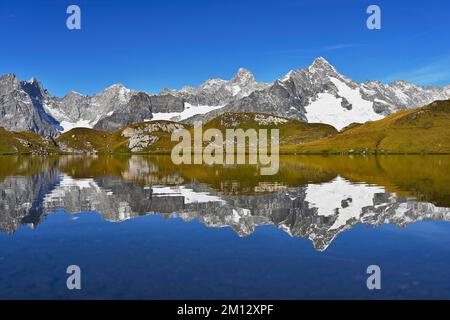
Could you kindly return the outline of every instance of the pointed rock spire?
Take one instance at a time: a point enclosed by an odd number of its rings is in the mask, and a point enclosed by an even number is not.
[[[323,57],[319,57],[315,59],[312,64],[309,68],[311,70],[322,70],[326,71],[337,72],[335,68],[324,58]]]
[[[254,75],[248,70],[244,68],[239,68],[239,69],[236,74],[231,81],[234,82],[242,82],[255,81]]]

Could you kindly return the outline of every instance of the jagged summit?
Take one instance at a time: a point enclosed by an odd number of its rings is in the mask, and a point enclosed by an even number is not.
[[[127,89],[122,83],[117,83],[113,84],[106,88],[104,91],[110,90],[114,90]]]
[[[4,74],[4,75],[0,77],[0,79],[15,79],[17,78],[15,74],[13,73],[8,73]]]
[[[16,87],[20,85],[20,81],[16,76],[14,73],[8,73],[0,77],[0,85],[4,88],[2,89],[7,89],[4,87],[9,87],[15,85]]]
[[[331,65],[324,57],[320,56],[320,57],[315,58],[313,62],[313,65],[318,64],[326,64]]]
[[[86,95],[76,91],[72,90],[66,95],[71,95],[82,96],[86,96]]]
[[[242,83],[252,81],[252,82],[256,81],[253,74],[247,69],[240,67],[242,68],[239,68],[236,74],[231,81],[232,82],[240,82]]]
[[[35,77],[33,77],[28,80],[29,81],[24,81],[23,84],[23,86],[27,88],[28,90],[32,90],[36,92],[34,93],[42,94],[47,91],[46,90],[43,85],[41,81],[40,81]]]
[[[309,71],[313,71],[317,70],[327,72],[337,73],[337,71],[326,59],[322,57],[317,57],[309,67]]]

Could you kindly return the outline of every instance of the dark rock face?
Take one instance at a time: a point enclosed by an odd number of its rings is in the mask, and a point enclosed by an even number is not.
[[[160,112],[181,112],[184,108],[184,101],[169,94],[150,96],[142,92],[138,92],[137,94],[133,95],[127,104],[121,109],[113,113],[113,114],[102,119],[94,126],[95,129],[113,131],[125,125],[138,122],[149,120],[153,117],[151,113]]]
[[[54,104],[54,108],[65,116],[57,119],[60,121],[66,120],[75,122],[79,119],[84,118],[86,114],[93,113],[92,107],[90,104],[90,96],[80,94],[72,91],[62,98],[55,98]]]
[[[152,109],[153,114],[154,113],[165,112],[182,112],[184,109],[184,100],[181,98],[176,97],[171,94],[163,94],[159,95],[154,95],[150,97]]]
[[[77,127],[79,123],[104,130],[113,130],[131,123],[144,121],[152,118],[152,112],[177,112],[184,111],[184,102],[181,98],[168,94],[151,96],[143,92],[130,90],[119,84],[112,86],[93,96],[84,95],[76,92],[71,92],[62,98],[51,96],[35,78],[28,81],[20,81],[12,74],[8,74],[0,78],[0,126],[11,131],[32,131],[42,135],[55,137],[70,127]]]
[[[102,119],[96,124],[94,128],[101,130],[108,130],[113,131],[125,125],[138,122],[141,122],[147,119],[151,119],[152,115],[152,105],[150,96],[144,93],[140,92],[131,97],[129,101],[124,107],[124,108]]]
[[[45,112],[43,105],[48,98],[47,92],[43,90],[41,85],[34,79],[27,82],[20,81],[12,74],[8,74],[0,78],[0,126],[10,131],[32,131],[42,135],[57,136],[58,130],[57,121]]]

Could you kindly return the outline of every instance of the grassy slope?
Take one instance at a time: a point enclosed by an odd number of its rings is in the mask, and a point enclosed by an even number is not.
[[[303,122],[294,120],[290,120],[286,123],[278,125],[271,124],[267,125],[261,125],[254,120],[255,115],[268,116],[264,114],[250,113],[227,113],[216,118],[204,125],[203,130],[204,131],[210,128],[216,128],[222,131],[225,137],[226,129],[234,129],[239,128],[246,130],[250,128],[259,129],[273,129],[278,128],[280,131],[280,144],[290,144],[308,141],[336,134],[337,132],[332,126],[321,124],[310,124]],[[128,128],[138,129],[144,128],[149,122],[128,125],[123,127],[115,132],[108,132],[91,129],[81,128],[74,129],[62,135],[57,139],[57,143],[62,145],[69,149],[87,152],[92,152],[96,150],[100,153],[129,153],[128,143],[128,139],[122,136],[122,132]],[[163,131],[156,131],[148,134],[159,137],[158,141],[153,144],[139,153],[170,153],[172,149],[178,142],[176,141],[171,141],[171,134]],[[192,140],[194,136],[193,128],[185,126],[190,131]],[[169,124],[174,122],[166,121],[156,121],[151,123],[162,123]]]
[[[172,149],[178,142],[176,141],[171,141],[171,133],[160,130],[149,133],[150,135],[158,137],[158,141],[154,142],[149,147],[138,153],[146,154],[151,153],[166,153],[170,154]],[[162,120],[154,121],[138,123],[125,126],[118,130],[115,134],[116,136],[121,137],[123,131],[127,128],[141,129],[146,127],[145,126],[150,123],[169,124],[180,124],[172,121]],[[128,141],[126,138],[121,149],[116,149],[115,152],[129,153],[130,151],[128,147],[127,148]],[[182,124],[187,130],[191,129],[190,125]]]
[[[297,145],[291,145],[285,149],[290,152],[307,153],[361,153],[365,152],[372,153],[450,153],[450,100],[438,101],[423,107],[411,110],[402,111],[391,115],[381,120],[366,123],[346,130],[332,137]]]
[[[81,151],[92,152],[95,150],[100,153],[113,151],[116,145],[121,143],[117,141],[113,133],[109,132],[92,129],[84,128],[75,128],[63,134],[56,139],[57,143],[64,149],[76,151]]]
[[[212,120],[204,125],[204,130],[211,128],[217,128],[224,133],[226,129],[235,129],[239,128],[246,130],[251,128],[258,129],[280,129],[280,144],[297,143],[310,141],[325,137],[334,135],[338,132],[334,127],[324,124],[312,124],[301,121],[278,117],[279,118],[287,120],[287,122],[282,124],[261,124],[255,121],[255,116],[265,117],[270,115],[262,113],[226,113]]]
[[[204,131],[210,128],[217,128],[223,133],[225,138],[226,129],[237,129],[239,128],[244,130],[251,129],[279,129],[280,148],[280,152],[284,153],[284,146],[288,146],[315,140],[322,138],[329,137],[337,134],[337,130],[332,126],[324,124],[312,124],[301,121],[278,117],[287,120],[287,123],[277,124],[260,124],[255,120],[255,116],[266,117],[269,115],[262,113],[226,113],[212,120],[204,125]]]
[[[36,134],[31,132],[11,132],[7,131],[3,128],[0,128],[0,154],[23,154],[36,153],[53,152],[58,151],[57,147],[52,144],[51,142]]]
[[[98,153],[130,153],[130,149],[128,147],[128,139],[122,135],[123,131],[128,128],[139,129],[145,128],[148,122],[143,122],[125,126],[114,132],[103,131],[85,128],[76,128],[71,130],[57,138],[57,143],[65,147],[61,149],[83,152],[94,152],[95,149]],[[154,144],[139,153],[149,153],[156,152],[169,153],[176,142],[171,142],[171,134],[163,131],[156,131],[147,134],[160,138]],[[174,123],[169,121],[157,121],[160,123]]]

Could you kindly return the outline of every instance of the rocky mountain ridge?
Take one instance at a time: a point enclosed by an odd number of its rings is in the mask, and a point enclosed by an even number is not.
[[[328,62],[323,58],[317,58],[309,67],[291,71],[281,78],[271,83],[258,82],[250,71],[241,67],[231,80],[210,79],[197,87],[185,87],[179,90],[166,89],[156,95],[126,88],[121,84],[112,85],[100,93],[91,96],[72,91],[62,98],[51,95],[37,79],[33,78],[27,81],[20,81],[13,73],[0,77],[0,126],[10,131],[32,131],[36,133],[55,137],[75,127],[85,127],[113,131],[125,125],[152,119],[182,121],[191,123],[197,120],[208,121],[221,114],[228,112],[261,112],[309,122],[330,124],[339,130],[352,123],[361,123],[382,118],[397,111],[424,105],[436,100],[450,99],[450,85],[445,87],[423,87],[404,81],[397,81],[387,84],[376,81],[358,83],[341,74]]]
[[[209,112],[201,117],[205,122],[224,112],[247,112],[258,111],[314,123],[324,123],[332,125],[339,130],[353,123],[361,123],[381,119],[385,116],[401,110],[419,107],[437,100],[444,100],[450,98],[450,85],[446,87],[423,87],[404,81],[398,81],[387,84],[376,81],[358,83],[341,74],[327,61],[323,58],[317,58],[311,66],[303,69],[293,70],[267,88],[252,93],[248,96],[230,103],[220,109]],[[193,117],[189,122],[199,119],[199,117]]]

